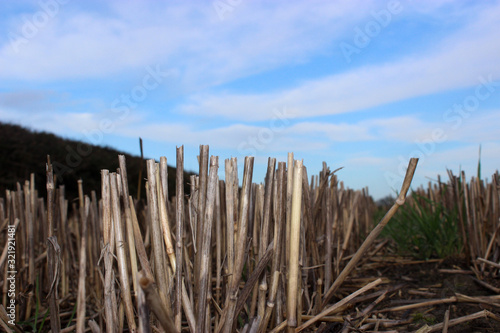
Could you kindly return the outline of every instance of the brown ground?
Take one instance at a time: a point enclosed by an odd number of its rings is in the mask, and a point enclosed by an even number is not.
[[[379,290],[403,284],[401,288],[388,294],[374,309],[370,314],[370,318],[374,317],[398,320],[407,320],[412,322],[388,328],[379,327],[379,331],[413,332],[419,329],[426,324],[432,326],[443,322],[446,310],[449,309],[449,316],[450,320],[486,310],[500,318],[500,299],[481,303],[473,302],[453,302],[445,304],[429,305],[409,310],[397,311],[386,311],[391,308],[425,301],[448,298],[461,295],[472,296],[492,296],[499,295],[498,290],[496,292],[481,285],[475,281],[476,276],[464,260],[452,259],[427,262],[420,262],[388,256],[379,256],[366,263],[355,274],[360,277],[385,278]],[[447,332],[500,332],[500,321],[488,317],[471,320],[449,328]],[[371,304],[375,298],[358,303],[352,308],[342,313],[344,316],[349,313],[352,317],[356,317],[356,310],[361,311]],[[494,288],[500,288],[500,278],[494,277],[487,267],[482,279]],[[362,284],[356,283],[356,276],[351,281],[347,281],[340,291],[346,295],[360,288]],[[323,324],[318,331],[327,332],[341,332],[347,324],[333,323],[328,325]],[[355,327],[360,328],[359,320],[352,324],[350,332],[356,332]],[[454,270],[452,272],[443,272],[442,269]],[[463,273],[456,272],[463,269]],[[373,328],[365,331],[374,331]]]

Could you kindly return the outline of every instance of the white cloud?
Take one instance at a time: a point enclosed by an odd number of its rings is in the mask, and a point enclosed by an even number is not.
[[[479,157],[479,145],[472,145],[462,146],[455,148],[437,152],[426,156],[419,162],[419,179],[436,179],[438,174],[447,179],[446,169],[451,169],[456,176],[461,170],[465,171],[467,178],[477,175],[477,169]],[[489,142],[482,145],[481,149],[482,177],[487,177],[491,179],[491,175],[497,170],[500,163],[500,158],[497,151],[500,151],[500,142]]]
[[[268,118],[268,110],[280,105],[286,105],[294,111],[297,117],[306,117],[346,113],[424,95],[448,91],[454,89],[472,86],[479,84],[479,77],[492,76],[495,81],[500,77],[500,64],[497,60],[500,55],[500,45],[496,31],[500,30],[500,22],[496,18],[500,13],[500,6],[496,6],[480,13],[473,23],[445,40],[433,50],[425,49],[422,53],[391,63],[366,66],[348,72],[306,82],[294,88],[278,92],[256,94],[220,93],[195,95],[177,111],[197,114],[203,112],[238,120],[260,120]]]
[[[24,112],[34,112],[35,108],[39,108],[41,106],[47,106],[49,101],[48,100],[51,94],[50,92],[34,91],[16,91],[10,92],[0,93],[0,107],[4,108],[7,110],[17,111],[21,110]]]
[[[439,130],[443,139],[433,143],[433,151],[439,150],[446,144],[452,142],[475,143],[499,141],[497,125],[500,121],[500,113],[496,111],[480,113],[471,118],[458,129],[452,130],[441,122],[425,121],[413,116],[378,118],[363,120],[353,123],[343,123],[337,124],[307,121],[301,122],[256,125],[237,123],[206,129],[200,129],[197,125],[180,121],[174,122],[158,122],[154,124],[148,124],[141,116],[135,116],[121,123],[112,133],[126,137],[142,137],[159,142],[191,145],[196,146],[201,143],[209,144],[223,149],[240,150],[248,153],[252,151],[263,153],[281,153],[292,149],[297,152],[313,153],[318,152],[324,154],[334,144],[362,142],[368,141],[377,142],[387,142],[407,146],[408,151],[422,151],[420,143],[433,142],[433,132]],[[100,118],[94,117],[93,121],[86,125],[73,114],[64,117],[59,121],[50,120],[54,127],[62,126],[69,127],[77,123],[79,129],[86,128],[98,128]],[[365,158],[367,155],[359,156],[355,158]]]
[[[61,7],[57,14],[38,29],[36,34],[15,45],[7,41],[0,48],[0,77],[5,78],[35,79],[45,81],[68,78],[99,78],[156,63],[168,65],[182,71],[184,82],[198,85],[212,85],[287,63],[294,63],[310,55],[311,51],[320,50],[354,21],[361,18],[373,5],[368,3],[361,11],[355,3],[343,1],[334,4],[320,1],[308,2],[255,2],[243,3],[234,9],[234,19],[220,20],[211,2],[172,2],[166,3],[125,1],[96,5],[105,8],[98,14],[90,9],[81,8],[75,12],[71,2]],[[18,16],[17,27],[10,25],[10,32],[22,38],[25,22]],[[41,10],[39,6],[33,6],[33,13]],[[33,14],[22,14],[29,19]]]
[[[372,156],[370,156],[369,152],[365,152],[365,156],[354,157],[348,158],[345,162],[346,165],[358,165],[375,167],[386,166],[390,165],[390,159],[388,158],[384,158]]]
[[[438,144],[445,142],[477,143],[500,140],[498,133],[498,125],[500,122],[500,114],[499,110],[485,110],[477,109],[476,111],[470,112],[468,118],[461,118],[458,126],[458,122],[436,121],[427,121],[414,116],[408,116],[385,118],[376,118],[361,122],[360,125],[367,127],[367,131],[375,132],[377,138],[381,140],[412,143],[433,141]]]
[[[300,122],[286,129],[286,133],[290,136],[299,135],[310,138],[317,136],[321,139],[326,140],[329,142],[346,142],[370,140],[376,139],[373,135],[369,134],[369,128],[361,123],[353,124],[342,123],[336,124],[320,122],[309,122]]]
[[[399,21],[426,20],[434,24],[414,23],[427,29],[417,38],[436,30],[430,41],[412,53],[402,55],[391,50],[377,50],[376,41],[361,52],[369,58],[372,51],[377,59],[363,60],[370,65],[345,67],[332,57],[332,68],[325,69],[323,77],[308,76],[303,72],[317,65],[314,59],[338,52],[340,41],[352,41],[354,28],[363,27],[372,18],[371,11],[380,11],[388,2],[364,1],[278,1],[241,1],[222,21],[210,2],[185,2],[125,1],[68,3],[25,44],[18,44],[20,52],[16,53],[5,36],[0,39],[0,76],[4,93],[0,93],[0,119],[100,144],[125,141],[139,136],[155,142],[196,147],[201,143],[211,145],[211,149],[239,156],[255,152],[265,168],[266,156],[284,157],[288,151],[294,151],[297,158],[305,157],[307,166],[320,168],[322,159],[348,166],[342,174],[360,186],[384,183],[383,171],[397,168],[399,153],[407,161],[408,153],[420,150],[419,142],[430,139],[435,129],[443,129],[447,139],[426,156],[417,170],[419,181],[426,181],[425,177],[445,173],[445,166],[465,165],[473,170],[477,162],[477,146],[482,143],[485,166],[498,165],[498,126],[500,115],[495,101],[489,99],[456,127],[441,116],[448,110],[437,107],[429,98],[429,107],[413,114],[406,110],[389,116],[370,108],[427,95],[441,99],[441,93],[478,85],[478,76],[500,79],[500,45],[498,41],[500,6],[492,2],[476,5],[446,0],[414,3],[402,1],[404,9],[386,33],[391,35]],[[123,119],[110,110],[114,99],[131,92],[144,73],[144,67],[157,65],[175,72],[164,85]],[[20,35],[24,16],[29,18],[39,7],[38,2],[32,1],[33,12],[10,14],[0,27]],[[289,67],[295,85],[268,87],[273,78],[262,74]],[[253,90],[265,93],[246,93],[244,89],[232,90],[230,83],[240,78],[254,80]],[[273,128],[272,118],[286,106],[285,126]],[[394,40],[379,39],[399,50],[399,36]],[[368,110],[353,117],[338,116],[358,110]],[[108,120],[113,128],[105,132],[102,120]],[[457,102],[462,102],[468,96],[457,96]],[[260,87],[261,78],[271,81]],[[84,133],[95,133],[90,138]]]
[[[244,153],[254,153],[261,154],[286,152],[291,149],[297,152],[308,152],[315,151],[324,152],[332,143],[339,142],[359,141],[374,138],[367,133],[368,129],[358,124],[353,125],[343,124],[338,125],[312,122],[304,122],[291,125],[280,124],[276,127],[238,124],[204,130],[199,129],[194,126],[181,123],[175,123],[139,124],[135,123],[121,129],[116,133],[128,137],[141,137],[160,142],[179,144],[181,143],[195,145],[202,143],[210,144],[223,149],[230,149]]]
[[[4,121],[22,125],[34,130],[50,132],[65,136],[70,136],[74,137],[75,133],[80,133],[86,129],[95,128],[97,123],[94,114],[90,113],[76,113],[72,112],[66,113],[57,113],[48,111],[26,112],[21,113],[17,112],[15,113],[7,109],[0,108],[0,118]]]

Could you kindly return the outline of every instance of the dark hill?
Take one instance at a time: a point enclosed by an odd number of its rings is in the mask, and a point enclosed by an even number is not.
[[[118,154],[125,155],[126,159],[130,194],[135,198],[137,194],[138,179],[141,162],[140,157],[129,155],[111,148],[92,145],[78,141],[64,139],[50,133],[32,131],[17,125],[0,123],[0,191],[4,194],[6,189],[15,190],[17,181],[22,185],[25,180],[29,180],[31,172],[35,174],[35,186],[41,196],[46,196],[46,169],[47,155],[50,155],[53,166],[57,184],[65,184],[67,198],[72,199],[78,197],[77,180],[82,179],[85,194],[95,190],[100,197],[100,173],[102,169],[107,169],[113,172],[118,168]],[[168,178],[169,195],[175,194],[175,168],[168,166]],[[190,173],[185,173],[185,193],[189,193],[189,187],[187,183]],[[146,178],[146,164],[144,160],[142,178]],[[144,188],[141,188],[141,198],[145,196]],[[144,180],[141,186],[145,186]]]

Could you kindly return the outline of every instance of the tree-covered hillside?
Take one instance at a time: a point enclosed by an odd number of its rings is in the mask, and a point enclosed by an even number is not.
[[[131,195],[136,196],[138,183],[139,171],[141,164],[140,157],[129,155],[111,148],[92,145],[78,141],[64,139],[50,133],[33,131],[16,125],[0,123],[0,191],[4,194],[6,189],[15,190],[17,181],[22,185],[25,180],[29,180],[31,172],[35,174],[35,188],[42,192],[46,187],[46,169],[47,155],[49,155],[53,164],[57,184],[64,183],[68,198],[76,198],[78,194],[77,185],[77,179],[83,179],[84,193],[89,193],[93,190],[100,194],[100,169],[107,169],[111,172],[118,168],[118,154],[126,155],[128,178]],[[175,168],[169,167],[168,173],[169,183],[169,195],[175,194]],[[189,175],[185,173],[185,193],[189,193],[189,187],[187,183]],[[142,178],[146,178],[146,165],[144,161]],[[145,196],[144,188],[141,188],[141,198]],[[45,191],[39,194],[45,196]],[[145,186],[144,180],[141,186]]]

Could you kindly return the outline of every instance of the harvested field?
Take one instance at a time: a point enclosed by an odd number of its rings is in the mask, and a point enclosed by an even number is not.
[[[129,193],[127,170],[124,156],[119,156],[120,167],[117,172],[101,171],[102,192],[85,195],[85,183],[79,182],[80,195],[77,201],[65,197],[64,185],[55,185],[50,158],[47,164],[47,199],[39,197],[32,178],[6,194],[0,201],[2,298],[0,325],[7,332],[69,332],[279,332],[500,332],[499,240],[500,192],[498,172],[491,178],[491,182],[449,174],[449,180],[416,191],[420,196],[406,198],[418,161],[411,158],[399,196],[380,221],[374,221],[376,206],[367,189],[356,191],[346,188],[325,163],[320,175],[310,176],[300,160],[295,161],[290,153],[286,163],[269,157],[266,179],[258,184],[253,178],[253,157],[246,157],[241,166],[235,158],[219,161],[218,157],[209,155],[208,146],[200,146],[199,175],[190,177],[191,195],[184,196],[184,147],[177,148],[175,196],[168,192],[167,159],[147,160],[145,173],[147,201],[137,201]],[[395,251],[394,242],[380,234],[402,206],[411,206],[425,216],[417,200],[428,200],[436,204],[429,207],[438,217],[448,214],[434,207],[457,211],[458,245],[454,254],[444,259],[414,260]],[[218,178],[219,167],[225,171],[224,181]],[[243,179],[238,179],[238,168],[243,168]]]

